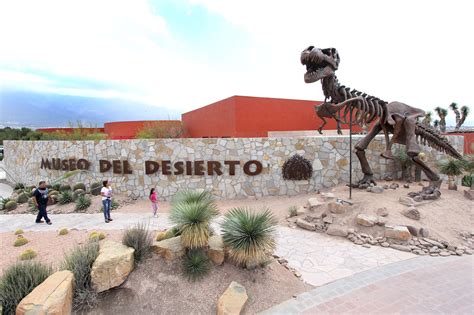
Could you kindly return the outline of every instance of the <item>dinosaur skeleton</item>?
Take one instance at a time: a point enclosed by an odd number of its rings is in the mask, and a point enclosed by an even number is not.
[[[445,153],[457,159],[462,159],[461,155],[454,149],[447,139],[431,127],[418,122],[418,118],[426,116],[424,111],[399,102],[393,102],[389,103],[378,98],[340,84],[335,74],[340,62],[339,54],[335,48],[320,49],[310,46],[301,53],[301,63],[306,66],[307,71],[304,76],[305,83],[311,83],[321,80],[323,90],[326,100],[317,110],[327,117],[335,118],[338,122],[338,128],[342,122],[346,124],[352,111],[354,124],[373,124],[372,128],[365,137],[360,140],[355,146],[357,156],[360,162],[364,176],[354,187],[365,188],[375,183],[372,170],[365,155],[365,150],[376,135],[383,131],[386,142],[386,150],[381,154],[384,158],[393,159],[391,148],[394,143],[405,144],[407,153],[413,162],[422,169],[430,181],[430,185],[426,187],[419,193],[412,193],[411,196],[419,195],[424,199],[437,199],[440,195],[439,189],[441,184],[441,178],[418,157],[421,150],[419,144],[427,145],[437,150]],[[319,132],[325,124],[324,121]],[[390,140],[389,134],[393,135]]]

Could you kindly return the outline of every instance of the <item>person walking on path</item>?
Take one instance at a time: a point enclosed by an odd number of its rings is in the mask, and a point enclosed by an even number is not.
[[[103,207],[105,222],[106,223],[110,223],[108,222],[113,221],[110,216],[111,201],[112,195],[112,189],[107,179],[106,181],[103,181],[103,186],[101,190],[101,192]]]
[[[48,218],[47,213],[47,206],[49,198],[48,194],[49,192],[46,186],[46,182],[44,181],[40,181],[37,189],[34,190],[33,195],[33,199],[32,199],[36,207],[39,211],[37,216],[36,219],[36,223],[43,223],[46,221],[47,224],[50,225],[52,224],[51,220]],[[43,217],[45,220],[44,222],[42,219]]]
[[[149,198],[151,202],[153,214],[153,217],[156,217],[157,215],[158,204],[157,195],[155,191],[155,188],[152,188],[150,192],[150,194]]]

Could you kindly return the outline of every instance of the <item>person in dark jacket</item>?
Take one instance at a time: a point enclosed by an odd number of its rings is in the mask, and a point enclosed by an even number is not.
[[[38,187],[33,193],[33,201],[39,211],[36,219],[36,223],[43,223],[45,222],[41,219],[44,218],[44,219],[48,225],[52,224],[51,220],[48,218],[47,213],[47,207],[49,198],[48,194],[49,192],[45,181],[40,181]]]

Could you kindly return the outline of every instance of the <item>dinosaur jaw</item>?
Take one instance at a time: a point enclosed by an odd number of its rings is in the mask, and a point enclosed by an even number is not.
[[[337,52],[334,48],[322,49],[315,48],[312,46],[310,46],[301,53],[301,63],[306,66],[307,71],[304,76],[304,81],[307,83],[312,83],[322,79],[323,78],[334,74],[338,67],[339,61],[339,57]]]

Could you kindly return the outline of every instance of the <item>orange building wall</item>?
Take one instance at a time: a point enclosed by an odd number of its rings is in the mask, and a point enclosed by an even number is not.
[[[464,154],[474,154],[474,132],[468,132],[464,133],[460,132],[462,133],[448,133],[445,135],[457,135],[464,136]]]
[[[117,140],[122,139],[134,139],[139,131],[140,131],[146,126],[150,124],[159,124],[165,127],[180,126],[181,122],[178,120],[158,120],[154,121],[148,120],[150,121],[131,121],[113,122],[105,123],[104,126],[105,133],[107,134],[109,139]]]

